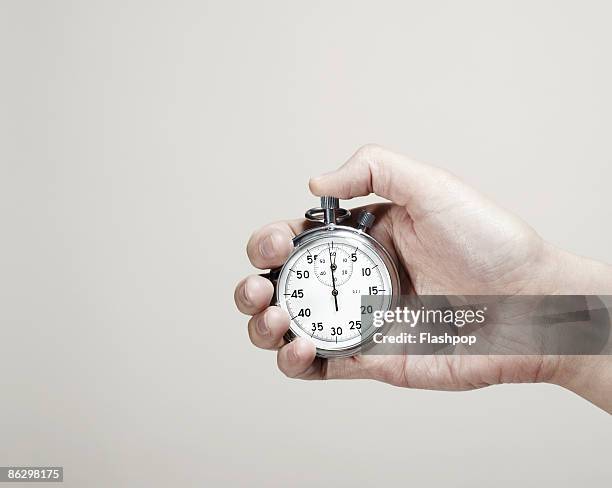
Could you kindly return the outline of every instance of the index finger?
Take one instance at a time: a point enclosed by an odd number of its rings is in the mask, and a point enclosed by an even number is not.
[[[252,264],[259,269],[268,269],[277,267],[282,265],[293,250],[293,238],[306,229],[308,222],[302,218],[297,220],[277,222],[266,226],[253,233],[248,242],[247,247],[247,254]]]

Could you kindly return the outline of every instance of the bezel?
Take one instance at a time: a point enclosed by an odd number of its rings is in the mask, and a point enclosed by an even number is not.
[[[326,226],[314,228],[304,232],[294,238],[294,250],[278,272],[278,277],[275,288],[275,304],[281,307],[282,291],[289,272],[287,265],[297,253],[300,253],[303,248],[319,240],[327,238],[348,238],[356,240],[370,251],[376,253],[388,271],[391,288],[390,292],[389,309],[395,308],[401,292],[398,269],[393,260],[385,248],[374,238],[361,230],[346,226],[331,224]],[[342,357],[355,355],[369,342],[376,331],[375,327],[369,327],[367,335],[353,338],[343,342],[340,346],[332,348],[326,347],[327,341],[307,336],[292,320],[285,338],[290,341],[298,337],[307,337],[314,342],[317,348],[317,357]]]

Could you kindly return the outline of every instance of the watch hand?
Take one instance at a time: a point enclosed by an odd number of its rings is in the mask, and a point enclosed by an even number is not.
[[[333,294],[335,305],[335,309],[337,313],[339,311],[337,295],[338,295],[338,293],[337,289],[334,288],[332,291],[332,296]]]
[[[336,269],[335,260],[332,263],[331,251],[330,249],[330,266],[332,278],[332,283],[333,287],[332,294],[334,298],[336,312],[338,312],[339,311],[337,295],[338,295],[338,291],[336,288],[334,270]]]

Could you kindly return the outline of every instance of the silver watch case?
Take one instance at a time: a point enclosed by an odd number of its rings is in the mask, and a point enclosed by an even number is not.
[[[395,263],[385,248],[375,239],[362,230],[351,227],[334,224],[328,224],[305,231],[293,239],[294,249],[288,260],[303,247],[317,240],[328,237],[332,234],[339,237],[348,237],[359,241],[361,245],[370,249],[378,254],[389,272],[392,289],[391,294],[391,308],[397,306],[401,292],[399,274]],[[371,326],[366,334],[358,344],[344,348],[332,350],[317,348],[317,356],[324,358],[355,356],[370,342],[376,330]],[[277,285],[278,281],[285,279],[288,272],[286,264],[270,273],[275,288],[274,305],[280,305],[282,292]],[[300,335],[295,332],[295,324],[290,321],[290,327],[285,336],[286,340],[291,341]]]

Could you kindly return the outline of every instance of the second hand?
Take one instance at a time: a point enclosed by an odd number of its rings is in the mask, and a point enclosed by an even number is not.
[[[336,268],[335,262],[335,258],[333,262],[332,259],[331,248],[330,250],[330,266],[332,277],[332,283],[333,287],[332,294],[334,298],[336,312],[338,312],[339,311],[337,295],[338,295],[338,290],[336,289],[335,278],[334,272]]]

